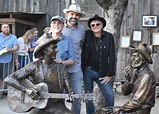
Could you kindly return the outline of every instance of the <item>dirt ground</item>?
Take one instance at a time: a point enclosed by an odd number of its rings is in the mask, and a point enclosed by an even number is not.
[[[19,114],[17,113],[16,113],[10,110],[7,104],[7,101],[5,97],[4,99],[0,99],[0,114]],[[115,98],[115,106],[119,106],[122,105],[122,104],[130,99],[131,98],[120,95],[116,95]],[[159,114],[159,98],[156,98],[155,108],[154,106],[152,109],[151,114]],[[82,109],[81,114],[86,114],[85,111],[85,105],[86,104],[82,103]],[[70,103],[66,103],[67,107],[70,108]],[[20,113],[23,114],[25,113]]]

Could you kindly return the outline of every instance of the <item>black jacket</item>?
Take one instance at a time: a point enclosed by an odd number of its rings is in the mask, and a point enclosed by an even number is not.
[[[102,31],[101,39],[99,39],[103,41],[100,43],[99,44],[100,48],[99,49],[99,53],[101,53],[99,57],[99,73],[100,77],[108,76],[112,76],[115,75],[115,51],[114,38],[112,34],[106,31]],[[82,63],[81,63],[83,74],[85,70],[85,69],[88,65],[87,63],[89,58],[89,54],[92,47],[92,45],[94,45],[92,38],[94,37],[93,31],[89,30],[87,30],[85,34],[85,37],[82,49]]]

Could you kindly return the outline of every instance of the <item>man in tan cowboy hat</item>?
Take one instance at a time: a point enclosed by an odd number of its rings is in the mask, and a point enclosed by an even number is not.
[[[132,93],[132,99],[121,106],[115,107],[116,112],[119,112],[114,114],[117,114],[120,112],[124,112],[121,114],[150,114],[151,108],[154,106],[155,102],[155,97],[156,81],[156,77],[155,77],[153,72],[152,71],[149,67],[150,66],[148,65],[153,63],[151,56],[151,51],[150,47],[146,44],[139,43],[138,48],[131,48],[132,52],[132,56],[131,58],[130,65],[126,67],[125,71],[124,69],[125,82],[122,87],[122,94],[125,95],[130,95],[128,94]],[[136,70],[133,77],[131,76],[130,75],[131,68],[136,69]]]
[[[28,108],[28,110],[24,110],[24,112],[26,111],[30,111],[26,114],[72,114],[74,113],[67,108],[66,107],[63,99],[58,99],[50,98],[49,97],[45,105],[45,99],[41,99],[41,96],[37,93],[39,93],[39,90],[37,86],[30,86],[30,82],[25,84],[21,81],[29,78],[27,77],[31,77],[28,79],[32,79],[31,83],[32,81],[36,85],[44,83],[47,84],[49,93],[63,93],[64,87],[65,89],[67,85],[68,93],[72,93],[71,89],[70,89],[67,77],[67,73],[64,65],[55,63],[54,61],[57,50],[57,46],[56,45],[59,40],[58,39],[48,38],[37,46],[34,53],[35,58],[43,58],[33,62],[32,62],[28,64],[21,69],[14,72],[7,77],[4,81],[11,86],[25,93],[25,97],[26,95],[34,99],[27,104],[28,101],[23,104],[24,105],[26,104],[27,107],[32,104],[32,102],[39,100],[39,105],[37,101],[36,108],[32,107]],[[16,105],[11,109],[17,112],[23,112],[23,108],[27,108],[25,107],[19,108],[15,103],[10,101],[9,104],[11,104]],[[11,97],[8,97],[8,101],[9,100],[13,99],[12,95]],[[17,101],[17,104],[22,102],[20,99],[18,103]],[[44,100],[44,102],[40,102],[40,100]],[[17,95],[14,96],[18,96],[18,93]]]
[[[72,40],[75,57],[75,64],[74,64],[67,69],[68,73],[69,73],[70,83],[73,90],[77,94],[82,92],[82,84],[83,76],[81,68],[81,45],[85,35],[85,30],[83,26],[78,23],[79,19],[84,16],[84,12],[83,14],[80,7],[74,0],[71,5],[70,5],[68,9],[64,9],[63,11],[67,16],[66,23],[65,21],[65,26],[62,31],[63,35],[64,35]],[[74,101],[72,104],[71,110],[76,114],[80,114],[81,106],[81,101],[79,99],[75,99],[75,103]]]

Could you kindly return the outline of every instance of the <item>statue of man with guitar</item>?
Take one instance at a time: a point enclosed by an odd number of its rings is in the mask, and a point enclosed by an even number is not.
[[[5,78],[5,82],[10,85],[8,89],[8,94],[7,98],[9,107],[14,111],[17,112],[27,112],[30,114],[73,114],[73,112],[68,109],[65,105],[63,99],[67,97],[69,98],[69,101],[73,101],[73,98],[81,98],[83,97],[78,94],[72,94],[67,77],[67,73],[63,64],[58,64],[54,62],[55,56],[57,51],[56,44],[60,39],[47,38],[49,39],[45,39],[45,41],[38,45],[36,49],[35,48],[34,56],[37,58],[42,58],[34,62],[32,62],[28,64],[21,69],[14,72]],[[63,94],[64,87],[68,89],[69,94]]]

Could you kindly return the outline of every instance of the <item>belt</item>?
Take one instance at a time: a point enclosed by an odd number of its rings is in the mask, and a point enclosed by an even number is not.
[[[94,71],[100,72],[98,71],[100,70],[91,66],[88,66],[88,68]]]

